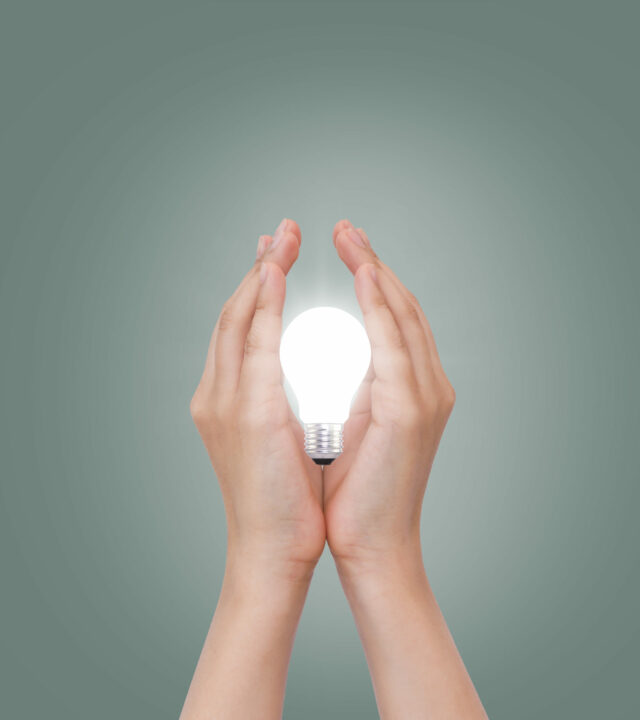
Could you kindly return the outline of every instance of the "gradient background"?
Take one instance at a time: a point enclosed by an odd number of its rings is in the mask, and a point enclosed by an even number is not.
[[[638,14],[631,3],[567,3],[279,4],[3,2],[0,18],[1,320],[0,715],[9,718],[177,718],[216,600],[224,566],[225,526],[218,488],[188,411],[217,312],[253,261],[258,234],[272,231],[284,214],[303,227],[302,253],[288,283],[287,319],[312,304],[332,303],[357,312],[350,276],[333,251],[330,229],[344,215],[366,228],[378,252],[417,295],[429,316],[458,401],[434,467],[425,502],[423,538],[427,572],[491,719],[638,717],[639,578],[639,197]],[[316,572],[297,638],[284,708],[286,718],[371,718],[377,715],[364,657],[328,552]]]

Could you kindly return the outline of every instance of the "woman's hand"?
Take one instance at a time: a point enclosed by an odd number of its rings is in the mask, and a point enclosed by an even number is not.
[[[213,333],[204,372],[191,404],[192,415],[208,451],[223,493],[228,528],[228,547],[225,574],[218,605],[183,708],[182,720],[205,718],[274,720],[281,717],[288,665],[296,629],[314,567],[324,547],[325,537],[320,469],[303,452],[303,432],[291,412],[282,384],[279,356],[282,311],[285,295],[285,276],[298,255],[300,231],[295,221],[283,220],[274,236],[260,237],[257,262],[224,307]]]
[[[441,366],[433,337],[425,316],[416,299],[373,251],[365,232],[344,219],[334,227],[334,242],[341,258],[354,274],[356,292],[372,347],[372,367],[360,389],[344,431],[344,452],[325,472],[325,507],[328,541],[338,564],[380,563],[386,558],[395,563],[400,556],[420,555],[419,526],[422,500],[431,466],[444,428],[454,404],[455,394]]]
[[[309,574],[323,550],[325,539],[320,469],[304,454],[302,429],[292,414],[283,388],[279,354],[286,274],[297,257],[301,232],[293,220],[284,220],[272,238],[262,235],[258,249],[258,259],[233,295],[225,304],[214,330],[203,375],[191,403],[192,416],[207,449],[222,491],[227,518],[229,560],[251,566],[250,572],[269,572],[272,567],[278,572]]]
[[[342,260],[355,275],[355,287],[372,347],[372,367],[358,394],[344,430],[344,452],[324,473],[324,504],[328,540],[364,646],[381,718],[481,720],[487,718],[433,595],[423,567],[419,532],[422,501],[430,469],[443,431],[454,403],[454,392],[440,364],[432,334],[418,302],[375,255],[364,232],[343,220],[334,228],[334,242]]]

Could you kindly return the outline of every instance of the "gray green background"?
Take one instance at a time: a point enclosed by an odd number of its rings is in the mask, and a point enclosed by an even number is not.
[[[301,256],[288,281],[287,318],[316,303],[335,304],[356,312],[350,276],[334,254],[330,232],[344,215],[366,228],[378,252],[418,296],[430,319],[458,401],[430,479],[423,517],[423,544],[429,576],[468,667],[492,719],[639,717],[639,373],[638,19],[631,3],[234,4],[139,2],[8,2],[0,10],[1,335],[0,714],[3,718],[177,718],[216,600],[224,567],[225,531],[221,495],[187,410],[217,313],[253,260],[258,234],[272,231],[283,215],[295,218],[304,230]],[[363,654],[329,554],[325,552],[315,576],[293,651],[285,718],[371,718],[377,715]]]

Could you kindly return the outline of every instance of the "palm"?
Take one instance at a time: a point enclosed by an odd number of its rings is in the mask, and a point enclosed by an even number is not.
[[[324,545],[326,535],[324,516],[322,508],[322,477],[320,468],[303,451],[304,435],[301,427],[291,411],[283,388],[278,388],[270,413],[273,422],[268,451],[264,456],[268,467],[264,468],[266,477],[276,478],[276,485],[268,490],[268,495],[276,506],[272,512],[282,514],[282,520],[295,530],[296,540],[300,553],[304,555],[306,550],[311,554]]]
[[[307,497],[307,489],[311,492],[318,510],[322,515],[322,475],[321,470],[304,451],[304,431],[291,410],[283,388],[278,399],[278,414],[282,413],[283,422],[280,426],[278,441],[282,449],[278,456],[283,465],[283,476],[285,480],[293,478],[303,478],[307,483],[292,483],[301,491],[303,497]]]
[[[384,433],[372,422],[371,403],[372,388],[375,378],[371,370],[361,387],[344,430],[344,449],[342,454],[331,466],[326,468],[324,476],[324,505],[328,539],[332,547],[350,543],[358,537],[363,512],[367,512],[364,505],[371,496],[367,489],[367,479],[373,477],[377,468],[382,466],[382,455],[386,454]]]
[[[325,473],[324,488],[324,505],[328,539],[334,554],[347,554],[354,551],[377,549],[378,537],[390,537],[402,532],[401,528],[410,526],[412,514],[420,507],[428,472],[428,443],[423,443],[423,452],[408,463],[408,456],[399,445],[392,427],[385,419],[393,415],[392,406],[397,407],[400,400],[383,391],[382,385],[371,370],[360,389],[344,431],[345,445],[344,452]],[[413,495],[411,502],[406,504],[404,513],[397,514],[397,493]]]

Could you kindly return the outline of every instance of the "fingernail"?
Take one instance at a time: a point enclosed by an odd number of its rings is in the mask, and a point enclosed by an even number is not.
[[[280,223],[277,228],[274,234],[272,243],[271,244],[271,248],[274,248],[280,241],[284,233],[287,223],[287,218],[284,218]]]
[[[256,259],[260,259],[264,255],[266,251],[269,246],[271,238],[267,235],[261,235],[259,239],[257,248]]]
[[[265,262],[261,266],[260,270],[260,274],[259,278],[260,284],[263,284],[267,277],[268,273],[268,266]]]
[[[375,266],[369,264],[368,268],[368,272],[372,280],[377,284],[378,282],[377,274]]]
[[[366,234],[362,228],[357,228],[358,233],[362,239],[366,247],[371,247],[371,245],[368,238]]]
[[[347,234],[350,240],[356,244],[361,247],[366,247],[364,240],[356,230],[352,228],[347,230]]]

